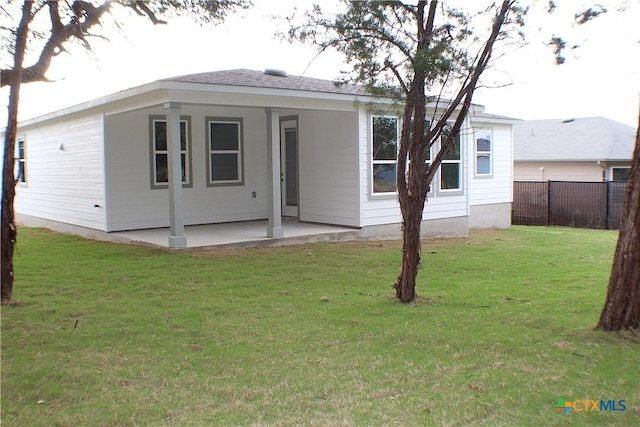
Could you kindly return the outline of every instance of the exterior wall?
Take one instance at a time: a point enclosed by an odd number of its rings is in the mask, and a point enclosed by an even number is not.
[[[475,229],[498,228],[509,228],[511,224],[512,206],[512,202],[507,203],[489,204],[470,206],[469,224],[469,228]]]
[[[424,220],[421,225],[421,237],[425,238],[430,237],[467,237],[469,228],[468,219],[465,215],[460,217],[442,218],[436,219]],[[363,227],[360,232],[360,237],[364,239],[397,240],[402,239],[402,233],[400,223],[376,225]]]
[[[543,180],[566,181],[575,181],[602,182],[604,169],[594,161],[592,162],[564,162],[542,161],[514,161],[514,180],[533,180],[538,181]],[[539,169],[544,166],[543,172]]]
[[[90,228],[71,224],[63,222],[45,219],[40,217],[36,217],[24,214],[16,213],[16,221],[19,226],[46,228],[60,233],[77,235],[89,239],[114,242],[119,243],[131,243],[131,239],[128,239],[119,235],[94,228]]]
[[[163,116],[165,112],[160,97],[144,101],[156,106],[144,107],[141,99],[135,97],[107,107],[106,112],[94,113],[80,112],[22,129],[18,137],[26,137],[27,184],[18,188],[17,212],[27,217],[36,217],[109,232],[169,226],[169,196],[167,188],[151,188],[152,167],[149,116]],[[373,230],[377,227],[390,225],[390,230],[399,230],[401,216],[396,195],[379,195],[372,192],[372,168],[371,113],[362,106],[354,110],[354,103],[320,101],[315,109],[299,100],[289,100],[297,109],[280,109],[280,117],[296,116],[298,120],[299,157],[299,219],[303,221],[342,225]],[[180,115],[190,117],[191,184],[183,189],[185,225],[190,225],[263,219],[268,217],[267,114],[263,106],[235,107],[230,104],[239,101],[229,94],[224,106],[208,106],[208,93],[182,94],[204,103],[182,105]],[[470,224],[480,226],[503,226],[505,219],[494,214],[506,212],[512,196],[511,160],[513,151],[510,125],[493,124],[493,175],[488,178],[475,177],[474,137],[467,122],[462,132],[461,157],[462,189],[452,192],[439,191],[439,176],[434,179],[424,212],[424,235],[465,235]],[[207,138],[206,117],[243,118],[244,184],[229,186],[207,186]],[[64,142],[64,151],[56,150],[60,142]],[[484,205],[500,208],[472,209]],[[476,213],[479,218],[468,218]]]
[[[295,112],[282,110],[281,116],[298,115],[299,163],[299,220],[304,221],[359,227],[358,215],[357,154],[357,115],[351,112],[310,111],[306,110]]]
[[[15,207],[17,214],[101,230],[105,230],[105,192],[103,138],[103,118],[101,113],[85,113],[76,115],[70,120],[54,120],[34,126],[24,125],[18,131],[18,138],[25,138],[26,183],[17,185]]]
[[[264,108],[211,107],[183,105],[180,114],[191,118],[192,187],[183,187],[185,225],[262,219],[268,216],[268,179],[266,116]],[[300,110],[280,110],[280,117],[296,116],[298,120],[299,160],[299,218],[303,221],[352,226],[358,226],[356,120],[356,113]],[[150,182],[151,171],[149,129],[149,116],[165,114],[162,106],[108,116],[106,120],[109,210],[109,231],[164,227],[169,225],[168,189],[151,189]],[[206,128],[205,117],[243,117],[245,185],[222,187],[207,187],[206,152]],[[256,193],[257,198],[252,198],[252,192]]]
[[[609,181],[613,181],[614,176],[613,175],[613,168],[629,168],[630,170],[631,165],[631,161],[627,161],[625,162],[609,162],[603,163],[603,167],[607,168],[606,169],[605,175],[605,179]]]
[[[362,173],[360,177],[361,205],[361,226],[366,227],[388,224],[399,224],[402,220],[397,195],[375,195],[372,191],[372,163],[371,114],[361,109],[359,113],[359,143],[360,151],[359,162]],[[469,179],[468,162],[463,161],[468,154],[471,139],[466,133],[462,131],[461,151],[462,165],[462,190],[450,193],[442,192],[437,190],[439,186],[439,179],[437,175],[432,183],[433,191],[429,193],[423,214],[423,220],[431,220],[464,217],[464,233],[466,233],[466,218],[468,214],[468,203]]]
[[[264,219],[268,214],[266,113],[263,108],[216,107],[183,105],[180,114],[191,118],[191,156],[192,186],[183,188],[185,225]],[[167,188],[151,189],[151,173],[149,116],[166,114],[162,106],[158,106],[106,117],[107,188],[109,205],[108,218],[108,231],[165,227],[169,225],[169,196]],[[243,117],[243,139],[244,185],[207,187],[207,155],[206,117]],[[252,197],[254,191],[257,197]]]
[[[468,164],[469,172],[469,201],[470,205],[469,224],[471,228],[490,228],[494,227],[505,228],[510,226],[511,218],[511,205],[513,197],[513,151],[512,128],[510,124],[501,124],[481,122],[473,122],[474,131],[480,129],[491,129],[493,138],[492,145],[492,173],[487,176],[477,174],[475,138],[471,142],[469,149]]]

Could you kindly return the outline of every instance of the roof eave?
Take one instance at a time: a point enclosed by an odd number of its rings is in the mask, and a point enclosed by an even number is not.
[[[30,125],[52,120],[69,115],[92,110],[110,104],[127,99],[153,92],[161,89],[159,80],[146,84],[127,89],[111,94],[68,107],[64,108],[48,113],[21,121],[18,126],[23,126]]]

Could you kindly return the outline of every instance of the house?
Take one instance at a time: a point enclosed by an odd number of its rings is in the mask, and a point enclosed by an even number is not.
[[[514,126],[514,180],[584,181],[591,182],[614,181],[628,181],[635,137],[635,128],[601,117],[591,117],[565,120],[554,119],[550,120],[531,120],[516,122]]]
[[[19,123],[17,155],[18,184],[15,206],[19,223],[80,233],[89,230],[111,233],[129,230],[167,228],[168,247],[188,248],[184,226],[268,219],[264,232],[271,239],[286,237],[282,217],[302,222],[335,225],[358,230],[362,237],[400,236],[401,215],[395,190],[396,142],[401,123],[401,105],[371,97],[360,86],[338,85],[326,80],[288,75],[278,70],[257,71],[243,69],[196,74],[160,80]],[[470,227],[509,227],[512,196],[512,119],[486,113],[481,106],[474,106],[459,137],[458,148],[448,155],[432,185],[424,215],[424,235],[466,235]]]

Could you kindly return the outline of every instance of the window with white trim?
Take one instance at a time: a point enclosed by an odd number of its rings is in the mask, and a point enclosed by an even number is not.
[[[372,116],[372,190],[373,194],[386,194],[395,193],[397,189],[396,180],[397,157],[398,143],[398,118],[390,116]]]
[[[630,167],[612,167],[611,169],[611,173],[612,181],[618,181],[625,182],[629,181],[630,177]]]
[[[150,116],[150,123],[151,147],[151,188],[167,188],[169,179],[168,164],[169,158],[168,154],[167,125],[166,116]],[[181,170],[183,188],[191,186],[191,157],[190,148],[191,144],[190,135],[190,117],[186,116],[180,118],[180,136]]]
[[[430,167],[431,167],[431,160],[432,162],[431,152],[432,148],[428,147],[427,149],[426,147],[425,160],[425,172],[428,172]],[[432,188],[433,182],[430,182],[427,192],[429,194],[433,193],[432,192]],[[424,131],[428,133],[428,128]]]
[[[16,142],[16,157],[15,159],[17,163],[16,166],[16,180],[21,184],[26,184],[26,170],[25,147],[25,142],[24,138],[19,138]]]
[[[244,181],[243,172],[243,122],[242,118],[207,118],[207,143],[208,147],[207,152],[208,186],[231,185],[243,185]]]
[[[476,167],[476,176],[485,176],[487,177],[492,175],[492,129],[480,129],[475,132]]]
[[[440,191],[457,191],[462,189],[462,173],[461,150],[461,142],[460,135],[456,134],[454,144],[447,150],[440,165],[439,184]],[[444,144],[450,133],[451,129],[448,124],[443,130],[441,137],[441,146]]]

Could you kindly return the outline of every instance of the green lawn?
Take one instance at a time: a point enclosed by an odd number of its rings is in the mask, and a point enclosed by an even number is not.
[[[27,426],[392,425],[518,425],[640,425],[640,336],[635,333],[606,333],[594,330],[604,299],[617,232],[592,230],[515,227],[509,230],[472,233],[469,239],[425,240],[416,304],[404,305],[394,302],[391,285],[397,276],[401,252],[399,242],[322,243],[303,246],[239,250],[178,252],[97,242],[37,229],[20,229],[16,260],[15,304],[2,307],[2,426]],[[560,400],[625,400],[625,412],[571,412],[565,416],[554,408]]]

